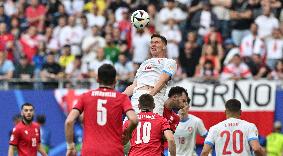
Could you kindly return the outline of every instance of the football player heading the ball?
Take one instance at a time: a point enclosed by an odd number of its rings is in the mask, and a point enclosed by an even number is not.
[[[136,113],[140,112],[138,105],[138,100],[141,95],[146,93],[154,96],[155,107],[153,111],[155,113],[157,113],[162,116],[163,115],[164,103],[166,99],[166,90],[168,81],[173,77],[176,71],[177,65],[175,60],[166,58],[166,48],[167,42],[166,38],[158,34],[154,34],[151,36],[150,51],[152,58],[147,60],[142,63],[137,71],[133,84],[127,87],[123,93],[127,94],[128,96],[132,96],[131,100],[133,108]]]

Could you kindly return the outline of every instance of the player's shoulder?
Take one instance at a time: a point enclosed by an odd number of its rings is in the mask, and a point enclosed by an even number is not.
[[[245,120],[239,120],[242,122],[243,126],[248,127],[255,127],[256,129],[256,125],[253,123],[249,122]]]
[[[189,113],[189,118],[195,121],[199,122],[203,122],[204,121],[200,118],[194,115],[190,114]]]

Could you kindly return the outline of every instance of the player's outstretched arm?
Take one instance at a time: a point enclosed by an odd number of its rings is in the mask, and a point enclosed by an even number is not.
[[[201,153],[201,156],[208,156],[212,149],[212,147],[210,145],[206,144],[204,144],[203,149]]]
[[[66,156],[75,156],[76,154],[75,146],[73,137],[74,135],[73,129],[74,127],[75,120],[79,117],[80,113],[77,109],[72,109],[67,118],[65,122],[65,136],[67,143],[67,151]]]
[[[169,152],[170,152],[170,156],[176,156],[176,144],[175,144],[173,132],[170,130],[165,130],[164,133],[165,138],[167,139]]]
[[[14,152],[16,147],[13,145],[9,145],[8,154],[8,156],[14,156]]]
[[[47,154],[43,146],[41,145],[43,144],[39,144],[38,148],[38,152],[43,156],[47,156]]]
[[[131,138],[133,130],[137,127],[138,123],[138,119],[136,113],[132,110],[130,110],[126,112],[126,115],[128,119],[129,123],[126,129],[124,130],[123,135],[123,143],[126,144]]]
[[[154,87],[149,94],[153,96],[157,94],[166,84],[170,79],[170,75],[169,75],[166,73],[162,73],[159,78],[159,79],[155,85]]]
[[[122,93],[127,95],[130,96],[133,94],[134,89],[137,85],[137,83],[135,79],[133,83],[134,84],[132,84],[126,88],[124,92]]]
[[[250,141],[249,142],[249,143],[254,152],[256,156],[264,156],[265,154],[263,149],[259,143],[259,141],[257,140],[252,140]]]

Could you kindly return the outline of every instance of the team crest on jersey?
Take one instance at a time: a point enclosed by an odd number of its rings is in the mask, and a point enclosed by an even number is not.
[[[28,135],[28,131],[26,130],[24,131],[26,135]]]
[[[188,127],[188,132],[191,133],[193,132],[193,127]]]

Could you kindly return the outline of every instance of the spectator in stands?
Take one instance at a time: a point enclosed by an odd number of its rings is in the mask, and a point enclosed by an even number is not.
[[[88,26],[90,27],[95,26],[99,26],[97,27],[101,28],[105,25],[106,21],[106,18],[102,15],[104,14],[99,14],[99,9],[97,5],[95,4],[93,4],[93,6],[91,10],[91,12],[87,13],[86,12],[86,16],[88,21]]]
[[[92,33],[91,27],[88,26],[88,20],[86,16],[87,15],[82,15],[80,18],[80,23],[82,27],[83,31],[82,35],[83,33],[83,39],[87,36]]]
[[[102,15],[104,12],[106,8],[107,4],[106,4],[107,2],[103,0],[89,0],[84,6],[84,10],[88,12],[92,13],[94,12],[93,7],[95,7],[95,5],[98,9],[98,14]]]
[[[224,79],[230,79],[235,80],[248,79],[252,77],[252,76],[251,72],[249,68],[242,60],[241,56],[239,54],[235,54],[232,59],[230,63],[224,67],[223,72],[221,74],[221,78]]]
[[[171,59],[174,58],[178,58],[179,56],[179,44],[181,41],[182,37],[181,32],[177,24],[176,23],[175,19],[171,18],[167,20],[167,24],[164,26],[163,25],[163,29],[161,33],[166,38],[168,42],[167,47],[167,57]]]
[[[6,58],[7,54],[7,53],[4,48],[3,45],[0,48],[0,80],[8,80],[12,78],[13,77],[13,73],[15,69],[13,62],[9,60]]]
[[[185,21],[186,17],[187,19],[187,14],[181,10],[177,5],[176,7],[175,0],[167,0],[167,4],[166,2],[165,7],[160,10],[159,16],[160,20],[162,23],[163,24],[167,24],[168,20],[172,18],[175,19],[177,24],[181,23],[181,22]]]
[[[31,61],[33,57],[36,53],[37,52],[39,43],[43,38],[42,36],[38,34],[37,29],[35,26],[30,26],[28,29],[27,33],[21,35],[20,42],[22,49],[23,54],[21,55],[26,55],[29,61]]]
[[[160,18],[159,13],[155,5],[153,4],[149,4],[147,7],[147,11],[150,17],[150,22],[148,27],[151,34],[153,34],[155,32],[160,33],[161,31],[161,27],[162,29]]]
[[[218,71],[220,71],[221,68],[219,56],[218,56],[216,51],[215,53],[215,50],[212,45],[205,45],[204,47],[203,45],[203,50],[202,55],[199,61],[198,70],[202,69],[204,65],[204,63],[208,60],[210,60],[213,64],[214,69]]]
[[[114,44],[113,39],[111,34],[107,34],[105,37],[106,42],[106,46],[104,47],[105,57],[106,59],[111,60],[113,64],[118,61],[118,56],[120,52],[120,50],[117,45]]]
[[[73,60],[74,62],[75,57],[76,56],[72,54],[71,51],[71,47],[70,45],[66,45],[64,46],[63,47],[63,48],[61,52],[62,53],[60,57],[59,58],[59,64],[64,70]]]
[[[38,2],[38,0],[31,0],[30,2],[30,6],[27,7],[25,13],[26,18],[30,25],[35,26],[39,32],[43,32],[44,25],[45,19],[45,15],[47,12],[47,11],[46,7]]]
[[[281,131],[282,129],[282,123],[280,121],[276,121],[275,123],[274,121],[273,132],[267,136],[267,143],[266,147],[267,155],[270,156],[278,156],[282,155],[283,151],[283,135]]]
[[[29,80],[33,79],[34,71],[34,66],[31,64],[29,62],[26,56],[21,56],[21,57],[19,62],[20,63],[15,66],[14,77],[14,78],[18,78],[22,80]]]
[[[58,63],[56,62],[55,57],[53,53],[49,53],[48,55],[47,53],[46,59],[46,63],[43,64],[40,75],[41,79],[46,80],[58,80],[62,78],[63,76],[62,69]]]
[[[282,54],[283,46],[283,41],[282,36],[280,32],[279,28],[274,28],[272,32],[272,36],[268,38],[265,40],[266,44],[266,48],[267,54],[266,58],[267,60],[267,65],[272,69],[274,69],[275,65],[276,62],[282,59],[283,59],[283,52]]]
[[[218,56],[219,60],[221,60],[224,56],[224,50],[222,44],[222,38],[221,34],[218,33],[220,32],[217,32],[215,27],[211,27],[211,32],[206,35],[204,39],[205,39],[205,46],[210,45],[214,49],[214,53],[213,54]]]
[[[249,67],[252,74],[254,78],[255,79],[266,78],[267,76],[270,72],[271,71],[269,67],[263,62],[260,54],[254,54],[250,57],[252,58],[247,62],[246,62]]]
[[[83,30],[81,26],[76,24],[76,16],[69,16],[68,19],[68,25],[64,26],[60,31],[59,36],[59,43],[61,48],[68,44],[71,46],[71,50],[72,54],[77,55],[81,54],[81,51],[79,45],[80,45],[82,40],[84,36],[83,35]]]
[[[175,74],[172,80],[175,82],[180,81],[186,78],[187,76],[185,71],[181,65],[180,62],[179,58],[172,58],[176,61],[177,67],[177,69]]]
[[[18,40],[20,36],[20,32],[21,33],[24,31],[25,27],[21,26],[20,23],[19,18],[15,16],[14,15],[11,19],[11,26],[9,31],[8,32],[12,34],[14,37],[14,38]]]
[[[201,49],[199,47],[195,47],[193,42],[186,42],[184,48],[181,49],[180,54],[180,58],[179,56],[180,63],[183,69],[187,76],[188,77],[193,77],[193,76],[195,73],[196,66],[198,65],[201,54]]]
[[[127,41],[128,45],[131,46],[132,41],[131,37],[132,33],[132,25],[129,19],[129,13],[127,9],[123,9],[122,14],[122,19],[117,23],[118,25],[118,27],[120,31],[120,39],[123,40]]]
[[[75,56],[75,58],[72,62],[67,65],[65,71],[67,80],[68,79],[75,79],[82,80],[85,76],[86,71],[82,71],[84,70],[82,65],[82,61],[81,60],[82,56],[78,55],[79,56]]]
[[[5,14],[10,17],[16,14],[17,10],[16,3],[18,2],[11,0],[7,0],[2,2],[4,6]]]
[[[14,40],[15,39],[14,36],[8,31],[7,30],[7,26],[4,22],[0,23],[0,43],[5,45],[5,46],[7,53],[7,59],[8,59],[12,61],[14,60],[14,47],[15,49]]]
[[[123,91],[125,90],[127,86],[131,84],[133,81],[134,75],[135,75],[134,71],[134,67],[133,62],[128,60],[126,55],[122,53],[120,54],[119,55],[118,62],[116,62],[114,66],[117,72],[117,77],[119,85],[119,86],[118,90],[122,92]]]
[[[209,0],[205,0],[201,2],[202,4],[202,9],[197,12],[196,13],[193,18],[192,21],[192,27],[197,30],[199,38],[202,44],[203,36],[204,36],[211,32],[211,27],[213,27],[217,28],[218,26],[218,20],[216,15],[212,12],[211,7]]]
[[[59,25],[58,24],[60,25],[60,23],[58,23],[60,17],[67,17],[68,15],[63,4],[59,1],[60,2],[57,7],[58,11],[53,13],[53,15],[52,13],[53,18],[49,20],[51,20],[51,24],[55,26]]]
[[[206,81],[217,80],[219,77],[219,71],[216,69],[215,68],[213,62],[210,60],[206,60],[204,63],[204,64],[200,69],[196,71],[195,77],[199,79],[205,80]]]
[[[60,38],[60,33],[62,29],[66,26],[66,17],[68,16],[61,16],[59,17],[58,18],[58,25],[54,27],[53,34],[53,38],[54,38],[56,42],[54,44],[56,45],[57,49],[61,49],[59,48],[60,46],[59,42]]]
[[[265,38],[271,35],[274,28],[278,28],[279,26],[279,21],[274,16],[271,12],[271,8],[270,3],[266,3],[265,5],[262,5],[262,9],[263,9],[262,15],[258,16],[255,20],[255,22],[258,26],[258,34],[260,38]]]
[[[48,154],[49,150],[51,146],[51,132],[47,127],[45,123],[46,123],[46,116],[42,114],[43,115],[37,115],[36,117],[36,121],[38,124],[40,128],[40,133],[41,143],[47,154]]]
[[[213,13],[215,13],[219,21],[219,30],[224,38],[229,38],[230,36],[231,30],[229,26],[230,26],[230,21],[229,8],[231,7],[232,1],[228,0],[211,0],[210,2],[213,7],[212,8]]]
[[[63,3],[67,13],[69,14],[67,15],[80,15],[82,13],[84,5],[84,0],[64,0]]]
[[[5,14],[5,9],[3,3],[1,3],[0,6],[0,23],[5,23],[7,26],[9,30],[10,27],[10,19],[11,21],[10,17]]]
[[[90,71],[90,74],[89,72],[90,77],[95,78],[97,78],[97,75],[98,69],[101,65],[106,64],[111,64],[113,63],[109,60],[105,58],[105,53],[103,48],[98,48],[97,51],[96,59],[92,60],[90,66],[89,65],[90,69],[89,67]]]
[[[279,80],[283,80],[283,60],[278,60],[280,61],[277,61],[274,69],[268,76],[269,79]]]
[[[262,57],[262,61],[265,61],[263,60],[265,53],[265,44],[263,40],[258,36],[258,26],[256,23],[252,23],[250,27],[250,34],[244,37],[241,43],[240,53],[244,60],[246,62],[250,61],[253,54],[257,54],[261,56]]]
[[[139,66],[140,64],[148,58],[149,52],[150,39],[150,35],[147,31],[146,33],[145,30],[141,29],[142,30],[137,30],[133,37],[134,39],[132,44],[133,60],[131,61],[135,62],[133,63]]]
[[[111,2],[110,3],[108,6],[109,11],[110,11],[116,16],[114,16],[117,22],[119,22],[122,18],[122,12],[125,10],[130,10],[130,7],[127,2],[126,2],[122,0],[115,0]]]
[[[232,33],[232,38],[236,45],[239,46],[243,37],[247,35],[249,32],[248,30],[252,21],[252,12],[251,8],[248,4],[248,1],[244,0],[234,0],[236,1],[232,1],[232,4],[230,14],[231,23]]]
[[[39,78],[40,76],[40,72],[44,63],[44,56],[46,53],[46,46],[44,42],[40,42],[38,49],[36,53],[33,57],[32,60],[32,64],[33,64],[35,69],[34,70],[34,76],[35,78]]]

